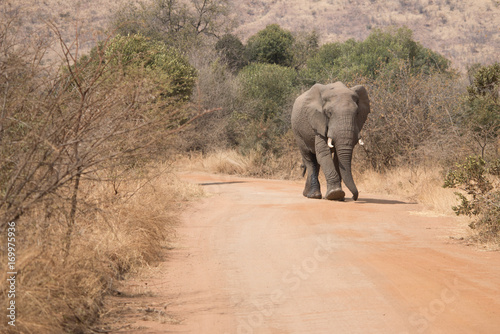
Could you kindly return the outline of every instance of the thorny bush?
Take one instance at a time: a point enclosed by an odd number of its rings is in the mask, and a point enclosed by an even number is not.
[[[471,157],[466,158],[465,162],[458,164],[448,172],[445,178],[444,187],[460,189],[463,192],[455,192],[460,202],[459,205],[452,207],[457,215],[466,215],[475,219],[469,226],[473,229],[477,230],[479,238],[483,241],[498,240],[500,236],[500,176],[499,172],[500,162],[499,158],[488,163],[481,157]]]

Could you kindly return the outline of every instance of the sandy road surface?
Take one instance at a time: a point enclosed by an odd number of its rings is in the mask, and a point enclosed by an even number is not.
[[[263,334],[397,333],[500,333],[500,254],[468,247],[448,238],[459,233],[451,218],[418,215],[419,206],[385,198],[381,196],[361,193],[359,201],[333,202],[302,198],[302,183],[283,181],[269,181],[203,174],[185,174],[180,178],[201,184],[209,195],[186,212],[178,231],[179,238],[167,261],[163,263],[158,274],[147,282],[154,294],[145,297],[152,304],[146,312],[161,314],[157,317],[138,317],[132,326],[122,329],[119,333],[170,333],[223,334],[256,333]]]

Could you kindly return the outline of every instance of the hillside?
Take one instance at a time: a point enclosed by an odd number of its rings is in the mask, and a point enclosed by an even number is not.
[[[372,29],[395,25],[405,25],[414,31],[414,38],[425,46],[439,52],[453,61],[453,66],[464,70],[468,64],[477,62],[488,64],[499,60],[500,44],[500,0],[494,0],[314,0],[310,1],[302,0],[228,0],[234,17],[238,25],[234,32],[244,40],[269,24],[276,23],[287,29],[294,31],[309,31],[315,28],[321,35],[321,43],[346,40],[352,38],[359,40],[369,35]],[[43,25],[42,20],[54,20],[68,38],[75,35],[77,23],[83,30],[82,38],[89,40],[96,32],[105,30],[108,23],[113,14],[126,1],[114,0],[71,0],[67,1],[55,0],[22,0],[3,3],[4,8],[11,10],[22,8],[24,13],[24,28],[28,34],[39,31]],[[84,49],[90,47],[92,43],[84,45]]]
[[[469,64],[477,62],[488,63],[499,61],[500,43],[500,1],[483,0],[341,0],[243,0],[236,7],[240,24],[236,32],[245,39],[270,23],[277,23],[286,29],[308,31],[315,29],[321,34],[321,43],[347,40],[351,38],[359,40],[367,37],[372,29],[395,25],[405,25],[414,31],[414,38],[425,46],[442,54],[453,61],[453,66],[463,69]]]

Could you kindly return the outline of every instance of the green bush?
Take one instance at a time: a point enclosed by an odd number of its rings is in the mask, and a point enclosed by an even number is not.
[[[239,75],[241,86],[241,95],[243,99],[252,101],[253,108],[247,115],[253,119],[265,120],[276,118],[282,113],[285,106],[291,97],[291,94],[296,92],[297,76],[296,72],[290,68],[272,64],[251,64],[243,69]]]
[[[311,84],[316,82],[351,81],[357,76],[364,76],[375,80],[382,72],[395,73],[399,70],[401,61],[409,63],[412,73],[422,73],[429,74],[435,71],[446,72],[450,62],[442,56],[424,47],[412,39],[412,31],[407,28],[396,29],[392,28],[385,30],[375,29],[365,40],[359,42],[351,39],[343,43],[329,43],[322,46],[316,55],[309,59],[307,66],[301,74],[307,84]]]
[[[279,137],[287,132],[290,126],[289,118],[293,102],[297,94],[297,75],[294,69],[273,64],[251,64],[240,71],[238,77],[241,86],[239,96],[240,100],[240,105],[244,106],[242,110],[235,114],[244,128],[245,138],[242,145],[247,148],[255,148],[260,147],[266,150],[273,149],[274,145],[279,141]]]
[[[169,98],[175,98],[184,101],[188,100],[191,95],[196,79],[196,71],[182,55],[174,48],[168,46],[163,42],[150,39],[139,34],[124,36],[118,35],[111,40],[105,51],[105,59],[108,61],[121,64],[125,75],[133,76],[137,74],[139,82],[144,77],[153,82],[157,89],[158,97]]]
[[[471,84],[467,88],[467,93],[464,100],[463,112],[460,116],[462,130],[470,133],[472,139],[481,148],[481,156],[484,158],[487,152],[485,147],[494,145],[500,131],[500,62],[489,66],[477,66],[473,75]]]
[[[500,91],[500,64],[498,62],[489,66],[479,66],[475,69],[475,73],[473,75],[471,84],[467,88],[469,100],[474,100],[480,97],[489,97],[494,101],[498,102]]]
[[[246,65],[248,61],[245,56],[245,47],[241,41],[237,36],[230,34],[225,34],[215,45],[215,49],[218,53],[221,58],[227,65],[232,71],[237,72]]]
[[[444,187],[461,189],[466,194],[455,192],[460,202],[460,204],[452,208],[457,215],[466,215],[475,219],[470,225],[471,229],[476,229],[482,241],[488,241],[492,239],[498,239],[500,236],[500,191],[498,187],[500,184],[500,179],[498,173],[498,169],[500,165],[500,159],[487,163],[482,157],[468,157],[464,163],[458,164],[447,173],[445,180]]]
[[[293,61],[293,52],[292,48],[294,43],[294,38],[291,32],[283,29],[277,24],[272,24],[249,38],[246,46],[246,50],[249,60],[252,62],[275,64],[286,66],[290,66]]]

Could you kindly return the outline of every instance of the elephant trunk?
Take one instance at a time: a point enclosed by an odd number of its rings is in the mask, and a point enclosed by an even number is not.
[[[353,151],[353,147],[341,147],[336,149],[336,153],[338,156],[340,175],[343,181],[346,186],[351,192],[355,201],[357,200],[358,196],[358,191],[353,179],[351,168],[352,155]]]
[[[353,151],[356,142],[355,140],[356,138],[354,130],[345,130],[350,127],[346,127],[342,130],[338,131],[333,131],[332,135],[336,154],[338,159],[339,165],[339,169],[341,178],[346,186],[351,192],[355,201],[358,197],[358,191],[356,186],[352,175],[351,166]]]

